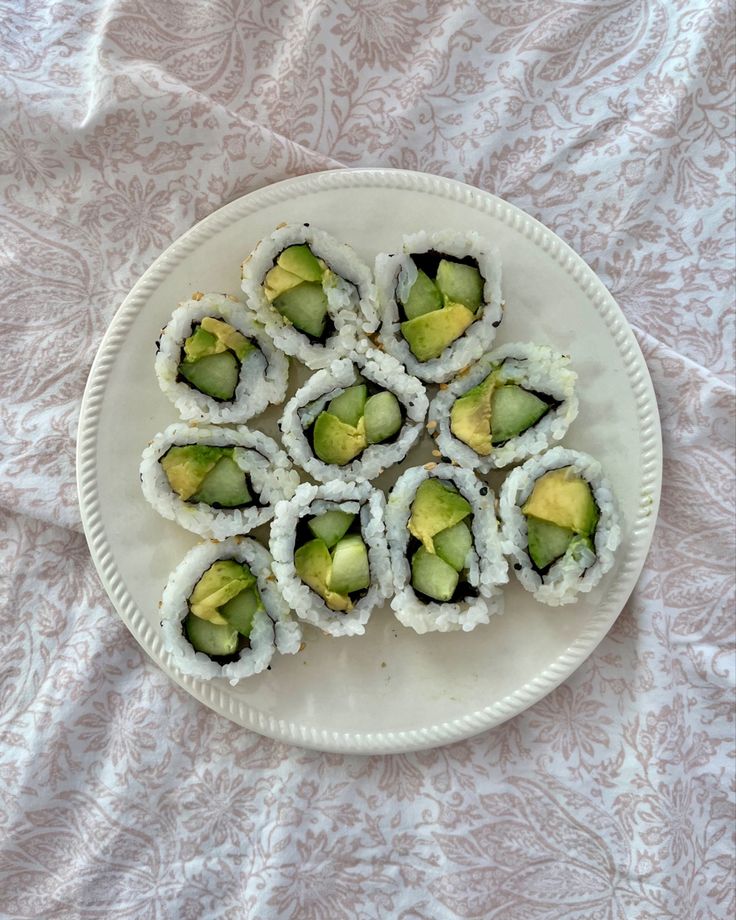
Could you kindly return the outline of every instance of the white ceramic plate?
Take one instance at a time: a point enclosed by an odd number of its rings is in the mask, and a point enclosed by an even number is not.
[[[661,484],[661,437],[655,397],[644,360],[625,318],[598,278],[566,244],[527,214],[491,195],[457,182],[414,172],[370,169],[327,172],[288,180],[247,195],[208,217],[175,242],[140,279],[120,308],[104,338],[91,371],[82,406],[78,446],[78,485],[84,525],[94,562],[110,598],[136,639],[167,674],[203,703],[237,723],[283,741],[329,751],[384,753],[426,748],[465,738],[512,717],[551,691],[593,651],[621,611],[642,569],[655,522]],[[198,538],[156,515],[143,499],[138,480],[139,455],[151,437],[177,418],[174,408],[158,389],[153,368],[154,342],[176,303],[197,290],[239,293],[239,265],[257,241],[282,221],[308,221],[351,243],[370,265],[378,252],[398,249],[403,234],[422,229],[474,229],[495,243],[501,252],[506,313],[496,343],[533,340],[570,353],[579,376],[581,412],[564,443],[598,457],[613,485],[622,513],[625,534],[615,567],[596,590],[572,607],[553,609],[538,605],[510,576],[505,615],[469,633],[419,635],[400,626],[388,609],[375,611],[364,637],[334,640],[307,627],[305,651],[296,656],[276,656],[270,670],[233,688],[224,681],[203,682],[178,674],[163,651],[158,632],[158,604],[167,576]],[[408,461],[430,460],[431,442],[427,436]],[[273,435],[277,410],[254,421]]]

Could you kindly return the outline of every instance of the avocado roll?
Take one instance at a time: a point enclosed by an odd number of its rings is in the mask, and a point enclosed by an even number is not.
[[[600,463],[587,454],[556,446],[539,457],[534,457],[512,471],[503,483],[500,494],[500,512],[503,523],[503,539],[518,580],[538,601],[553,606],[575,603],[579,594],[590,591],[613,566],[615,552],[621,541],[621,528],[611,487],[602,474]]]
[[[402,460],[421,434],[428,403],[424,387],[416,378],[409,376],[395,359],[372,348],[367,357],[338,359],[313,375],[286,405],[280,424],[284,446],[293,460],[315,479],[322,482],[372,480],[389,467]]]
[[[432,234],[421,232],[405,237],[401,253],[381,254],[376,259],[375,271],[381,319],[380,340],[385,350],[404,364],[409,373],[426,382],[445,382],[489,349],[503,317],[501,286],[501,264],[496,250],[475,233],[446,232]]]
[[[370,270],[347,244],[341,243],[325,232],[306,224],[282,225],[260,242],[242,265],[242,287],[248,305],[278,347],[312,369],[322,369],[337,357],[349,355],[363,336],[378,328],[375,288]]]
[[[300,481],[287,456],[274,441],[261,432],[240,428],[196,426],[178,422],[156,436],[143,453],[140,468],[143,495],[159,514],[204,537],[219,539],[245,533],[272,519],[275,503],[292,496]]]
[[[162,392],[173,402],[183,419],[211,423],[241,423],[263,411],[269,404],[281,402],[285,396],[288,380],[288,361],[274,346],[262,327],[255,321],[241,302],[229,295],[214,293],[195,293],[191,299],[179,305],[161,334],[154,369]]]
[[[578,402],[575,390],[577,375],[568,367],[569,359],[546,346],[524,343],[507,344],[486,354],[437,393],[430,407],[429,423],[442,455],[464,467],[486,473],[542,452],[554,441],[563,438],[578,412]]]
[[[427,466],[410,468],[400,476],[390,493],[386,509],[386,524],[394,585],[394,595],[391,604],[398,621],[420,634],[432,631],[473,630],[477,625],[489,622],[490,615],[503,612],[502,585],[508,581],[507,563],[503,556],[494,509],[493,491],[477,479],[473,472],[444,464]]]
[[[234,537],[220,543],[210,541],[197,545],[187,554],[168,579],[160,605],[162,640],[172,662],[183,674],[202,679],[222,677],[234,684],[267,668],[275,651],[287,654],[297,653],[301,646],[301,626],[292,619],[289,609],[277,587],[271,567],[271,557],[267,550],[254,540],[246,537]]]
[[[305,483],[300,485],[292,499],[278,503],[271,529],[270,548],[274,558],[273,569],[284,597],[299,618],[334,636],[362,635],[373,608],[390,595],[392,586],[384,523],[385,496],[366,482],[348,483],[336,481],[319,487]]]

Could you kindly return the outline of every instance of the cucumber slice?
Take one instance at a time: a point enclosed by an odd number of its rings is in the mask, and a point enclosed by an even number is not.
[[[321,284],[312,282],[305,282],[280,294],[273,302],[277,310],[299,330],[315,338],[320,338],[324,332],[326,320],[328,303]]]
[[[473,542],[471,531],[466,522],[462,521],[457,524],[442,531],[433,537],[435,551],[438,556],[459,572],[465,568],[467,557]]]
[[[355,515],[339,510],[331,510],[311,519],[307,524],[315,537],[322,540],[330,550],[343,537],[353,522]]]
[[[242,471],[231,457],[223,456],[205,477],[196,493],[191,497],[190,502],[202,502],[211,506],[218,505],[224,508],[231,508],[252,503],[252,497],[247,486],[246,474]]]
[[[347,595],[353,592],[366,589],[370,586],[370,573],[367,549],[361,537],[357,535],[351,535],[339,540],[332,553],[332,566],[329,582],[330,590],[341,595]]]
[[[459,574],[455,569],[438,556],[428,552],[422,545],[412,557],[412,585],[414,589],[440,602],[448,601],[452,598],[459,580]]]
[[[244,637],[248,638],[252,628],[254,615],[262,606],[261,599],[256,587],[252,586],[243,590],[219,609],[220,615],[226,620],[228,624]]]
[[[445,260],[439,262],[436,279],[436,284],[446,302],[463,304],[469,310],[476,313],[483,300],[483,292],[484,280],[476,267]]]
[[[394,394],[388,391],[383,391],[374,395],[367,400],[364,413],[366,441],[370,444],[378,443],[395,435],[400,429],[403,423],[401,408],[398,400]]]
[[[528,515],[527,520],[528,544],[529,555],[537,568],[543,570],[566,552],[574,536],[574,531]]]
[[[188,614],[184,621],[185,634],[195,650],[214,656],[226,656],[234,654],[237,650],[239,634],[231,625],[218,625],[211,623],[192,614]]]
[[[227,350],[217,354],[208,355],[193,361],[185,360],[179,366],[178,371],[192,386],[201,392],[217,400],[228,401],[233,398],[238,383],[239,373],[239,362],[231,351]]]
[[[435,284],[423,271],[419,270],[415,281],[403,306],[406,319],[409,320],[441,308],[443,304],[442,295]]]
[[[549,411],[550,405],[528,391],[517,385],[505,385],[494,389],[491,399],[491,426],[492,444],[497,445],[517,436],[532,426]]]
[[[359,384],[347,388],[344,392],[333,399],[329,404],[326,411],[330,412],[347,425],[356,426],[363,414],[367,396],[367,387],[363,384]]]

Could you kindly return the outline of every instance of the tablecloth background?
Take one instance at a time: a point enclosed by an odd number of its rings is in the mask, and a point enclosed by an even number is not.
[[[733,7],[726,1],[596,0],[384,0],[374,3],[129,0],[59,2],[0,2],[0,173],[3,197],[0,218],[0,507],[2,662],[0,666],[0,916],[11,918],[354,918],[546,920],[699,920],[733,917],[733,575]],[[554,693],[516,719],[467,742],[407,756],[363,757],[311,753],[263,738],[214,715],[175,686],[139,649],[100,588],[81,530],[75,487],[74,451],[81,394],[96,347],[116,308],[139,275],[172,240],[222,204],[270,182],[311,171],[357,165],[407,167],[461,179],[506,198],[541,219],[581,253],[615,295],[635,330],[654,380],[662,418],[666,458],[660,520],[641,581],[612,631],[585,665]]]

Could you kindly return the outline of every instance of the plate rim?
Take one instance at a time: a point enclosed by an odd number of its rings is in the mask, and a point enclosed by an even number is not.
[[[193,225],[160,254],[136,282],[111,319],[92,363],[81,403],[76,450],[77,487],[83,528],[97,573],[115,609],[136,640],[168,677],[205,705],[242,726],[279,741],[325,752],[375,754],[402,753],[440,746],[469,738],[504,722],[538,702],[572,674],[594,651],[625,607],[644,566],[657,519],[662,481],[662,442],[658,405],[646,362],[629,323],[605,285],[579,255],[555,233],[526,212],[492,194],[460,181],[422,172],[378,167],[334,169],[293,177],[260,188],[233,200]],[[293,196],[297,186],[301,192],[380,186],[439,195],[479,209],[529,239],[566,271],[604,321],[620,354],[636,404],[641,446],[641,475],[637,516],[631,523],[631,539],[617,579],[596,612],[574,642],[534,678],[501,699],[461,717],[424,728],[374,732],[337,732],[268,716],[227,692],[222,682],[197,680],[175,670],[158,634],[138,608],[118,572],[100,512],[96,459],[98,429],[107,381],[126,333],[163,277],[209,237],[262,206],[276,204]]]

